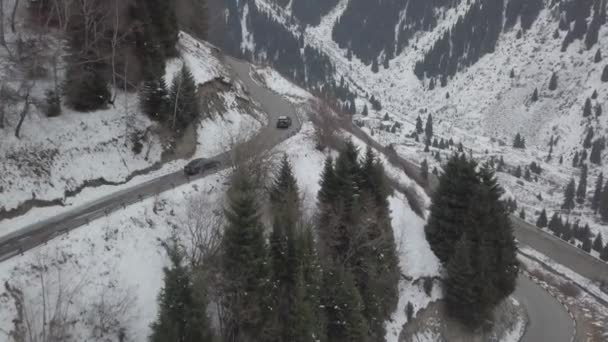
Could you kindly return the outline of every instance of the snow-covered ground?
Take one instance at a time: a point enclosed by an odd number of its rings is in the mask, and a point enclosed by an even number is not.
[[[36,265],[49,266],[44,275],[51,295],[60,283],[78,284],[78,294],[69,312],[74,315],[83,312],[74,327],[75,340],[88,339],[90,309],[102,295],[107,301],[108,306],[128,300],[130,304],[118,318],[126,329],[127,335],[132,341],[143,341],[149,333],[149,325],[156,316],[156,297],[162,284],[162,267],[168,263],[160,243],[175,231],[183,235],[181,222],[190,201],[197,197],[204,199],[209,214],[222,207],[226,182],[226,172],[191,183],[131,206],[124,210],[95,221],[47,244],[0,264],[0,281],[22,288],[31,308],[40,311],[40,274]],[[423,229],[424,221],[413,213],[403,195],[397,194],[390,199],[394,231],[399,248],[400,262],[403,273],[414,278],[437,275],[439,266],[424,237]],[[312,124],[306,122],[301,132],[276,148],[277,154],[287,153],[293,164],[307,211],[311,214],[316,204],[316,194],[319,188],[319,179],[325,157],[323,153],[315,149]],[[400,285],[400,302],[392,322],[388,323],[391,341],[396,341],[400,327],[405,323],[404,306],[410,301],[419,309],[438,297],[440,292],[437,287],[431,298],[426,297],[421,288],[403,280]],[[0,294],[0,331],[11,331],[15,311],[10,296]]]
[[[187,161],[179,160],[165,164],[161,169],[132,179],[128,183],[118,186],[105,186],[85,189],[74,197],[66,197],[65,192],[77,188],[86,181],[101,178],[111,182],[123,182],[131,173],[151,166],[161,161],[162,143],[155,132],[155,124],[139,111],[137,94],[121,94],[116,99],[116,107],[90,113],[77,113],[65,108],[63,114],[56,118],[47,118],[37,109],[33,110],[23,126],[21,139],[14,138],[11,115],[7,129],[0,129],[0,172],[3,176],[0,180],[0,205],[7,210],[15,208],[28,199],[63,199],[64,206],[31,209],[26,215],[7,220],[0,221],[0,236],[29,224],[69,209],[76,203],[87,202],[106,194],[182,168]],[[236,100],[237,96],[247,98],[238,83],[231,91],[219,93],[226,110],[222,115],[207,116],[197,127],[197,146],[193,157],[210,157],[229,150],[233,144],[246,140],[258,132],[267,119],[252,106],[245,110]],[[182,58],[170,61],[167,66],[167,76],[169,80],[179,69],[184,62],[188,64],[197,82],[201,84],[229,74],[219,59],[214,47],[209,44],[198,41],[182,32],[178,46]],[[126,138],[126,119],[130,124],[130,131],[147,132],[142,153],[135,155],[131,150],[131,140]]]
[[[596,138],[605,134],[608,129],[608,116],[582,118],[582,109],[585,99],[597,90],[598,98],[592,101],[593,106],[605,105],[608,98],[608,87],[599,80],[605,62],[593,63],[596,50],[608,51],[608,29],[605,25],[599,30],[599,43],[589,51],[580,39],[571,44],[566,52],[561,52],[564,31],[557,40],[552,37],[557,25],[557,19],[552,10],[544,8],[531,28],[518,38],[519,25],[501,34],[494,53],[484,56],[474,65],[461,71],[443,87],[438,86],[432,91],[427,90],[429,81],[422,82],[413,74],[414,65],[433,44],[471,6],[471,2],[463,1],[456,7],[438,14],[438,25],[432,30],[417,33],[403,52],[391,61],[389,69],[382,68],[375,74],[357,58],[347,59],[347,50],[339,48],[332,38],[332,29],[350,1],[342,0],[323,18],[318,26],[303,27],[304,42],[326,53],[336,67],[336,79],[343,77],[348,83],[381,101],[383,109],[375,112],[360,92],[356,102],[358,111],[362,111],[364,104],[370,109],[369,119],[374,132],[374,138],[385,145],[393,143],[399,154],[418,163],[427,158],[432,167],[439,165],[430,154],[421,153],[425,147],[407,136],[413,131],[416,117],[420,115],[424,121],[429,113],[434,116],[434,131],[437,136],[464,143],[466,152],[481,160],[494,156],[503,156],[509,168],[524,167],[533,161],[541,165],[543,171],[538,182],[526,182],[505,174],[499,177],[510,196],[515,197],[526,210],[528,219],[533,220],[544,207],[550,212],[559,210],[563,197],[563,189],[571,177],[578,181],[579,170],[571,167],[574,151],[580,151],[588,127],[594,128]],[[608,230],[587,207],[579,206],[567,216],[571,223],[579,219],[583,225],[588,223],[593,231],[608,236]],[[288,22],[290,12],[265,0],[257,0],[256,4],[281,22]],[[590,165],[587,193],[591,197],[597,175],[601,172],[608,173],[605,166]],[[386,113],[404,128],[393,134],[379,128]],[[510,147],[517,131],[526,138],[527,149],[520,151]],[[547,87],[553,71],[558,74],[558,88],[552,92]],[[545,161],[549,151],[548,144],[552,136],[559,139],[553,150],[551,161]],[[535,88],[539,90],[539,101],[531,103],[530,98]],[[509,78],[512,68],[516,77]],[[558,163],[561,156],[564,160],[563,164]]]

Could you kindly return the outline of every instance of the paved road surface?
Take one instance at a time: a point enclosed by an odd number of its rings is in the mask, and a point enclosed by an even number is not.
[[[529,324],[523,337],[520,342],[570,342],[574,331],[574,323],[562,305],[553,298],[550,294],[528,278],[520,275],[518,279],[517,287],[513,295],[525,308],[529,317]]]
[[[6,236],[0,238],[0,261],[3,261],[22,252],[35,247],[68,231],[84,225],[100,217],[134,203],[188,182],[189,180],[181,170],[148,181],[103,197],[56,216],[26,227]],[[256,100],[268,115],[269,124],[246,144],[262,150],[269,149],[293,135],[300,129],[301,124],[291,104],[283,98],[262,87],[253,81],[249,75],[250,64],[230,58],[226,58],[226,62],[231,66],[234,78],[240,80],[248,90],[252,99]],[[292,118],[293,124],[291,128],[287,130],[276,129],[276,119],[283,114]],[[224,169],[232,165],[232,153],[225,153],[212,158],[221,162],[220,169]],[[213,170],[206,173],[190,178],[190,180],[204,177],[219,170]]]
[[[0,239],[0,262],[22,252],[35,247],[65,232],[87,224],[88,222],[141,200],[186,183],[189,181],[180,170],[117,192],[73,209],[65,213],[24,228]],[[227,57],[226,61],[232,68],[233,76],[243,82],[250,93],[251,98],[255,99],[269,116],[269,124],[247,144],[262,149],[269,149],[288,138],[300,129],[301,124],[291,104],[279,95],[275,94],[259,85],[251,77],[249,64]],[[531,325],[527,333],[529,337],[526,341],[570,341],[564,338],[571,329],[572,323],[552,297],[527,279],[521,278],[516,294],[517,298],[528,307],[531,319],[535,324]],[[276,118],[282,115],[291,116],[294,125],[288,130],[277,130],[275,126]],[[228,152],[212,158],[222,162],[222,169],[231,166],[232,155]],[[193,178],[206,177],[209,173],[199,175]],[[538,239],[531,238],[532,247]],[[561,245],[556,244],[559,251],[565,248]],[[413,165],[404,160],[404,165]],[[549,241],[549,247],[555,244]],[[561,328],[552,329],[557,326]]]
[[[592,280],[603,280],[608,282],[608,263],[603,262],[591,256],[582,250],[546,232],[542,231],[535,226],[528,223],[516,216],[511,217],[516,237],[520,243],[529,247],[545,255],[560,264],[567,267],[585,277]]]

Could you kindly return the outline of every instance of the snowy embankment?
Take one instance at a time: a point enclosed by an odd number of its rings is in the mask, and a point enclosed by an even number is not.
[[[166,163],[159,169],[134,178],[121,185],[86,188],[73,196],[66,196],[66,192],[80,187],[84,182],[102,178],[107,182],[122,183],[135,171],[145,169],[162,161],[163,145],[156,133],[156,124],[139,112],[137,94],[119,94],[115,108],[89,113],[76,113],[66,108],[61,116],[56,118],[47,118],[37,110],[33,110],[23,127],[21,139],[16,139],[10,129],[0,130],[0,139],[3,143],[0,147],[0,173],[4,174],[0,181],[1,206],[7,210],[14,209],[24,202],[33,198],[44,200],[61,199],[64,205],[32,209],[25,215],[0,221],[0,236],[72,208],[75,204],[92,201],[102,196],[181,169],[187,160],[176,160]],[[251,109],[246,109],[237,101],[237,97],[248,99],[239,83],[234,83],[231,91],[217,92],[225,110],[221,115],[208,114],[196,128],[196,147],[193,157],[210,157],[227,151],[236,143],[244,141],[258,132],[266,120],[252,104]],[[167,80],[171,79],[185,61],[190,68],[198,84],[204,84],[218,77],[225,77],[229,74],[219,59],[214,47],[182,33],[178,46],[181,57],[167,62]],[[146,132],[142,154],[133,154],[125,126],[128,119],[131,131]]]

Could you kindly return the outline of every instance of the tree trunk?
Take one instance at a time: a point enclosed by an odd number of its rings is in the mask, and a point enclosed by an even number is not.
[[[4,129],[5,127],[5,102],[3,97],[4,93],[4,84],[3,84],[1,85],[0,86],[0,129]]]
[[[6,47],[5,33],[4,30],[4,0],[0,0],[0,45]]]
[[[20,137],[20,132],[21,128],[26,116],[29,111],[30,101],[30,89],[28,89],[25,98],[25,103],[20,115],[20,119],[15,131],[15,137],[19,139]]]
[[[19,2],[19,0],[15,0],[14,6],[12,11],[11,20],[11,28],[13,33],[17,32],[16,31],[15,24],[16,13],[18,8]]]

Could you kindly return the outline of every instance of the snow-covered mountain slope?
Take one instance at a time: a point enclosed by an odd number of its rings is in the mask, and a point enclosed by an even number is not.
[[[230,73],[219,60],[220,54],[212,45],[199,41],[182,32],[178,46],[180,57],[167,62],[166,78],[169,83],[184,63],[188,65],[198,85],[204,110],[203,120],[178,143],[176,148],[169,150],[167,140],[157,122],[152,121],[140,111],[137,92],[124,93],[118,89],[115,104],[104,110],[87,113],[75,112],[66,107],[61,116],[50,118],[44,114],[44,91],[49,87],[50,81],[44,79],[37,82],[32,91],[35,102],[24,121],[19,139],[14,134],[23,102],[17,101],[8,103],[4,108],[6,115],[4,128],[0,128],[0,218],[13,217],[13,213],[23,214],[30,209],[26,203],[36,207],[38,202],[44,206],[53,205],[70,205],[71,199],[87,187],[130,182],[133,176],[161,168],[162,164],[176,159],[213,156],[229,149],[229,141],[246,139],[257,131],[267,121],[239,84],[230,79]],[[7,62],[2,71],[4,89],[17,90],[21,81],[17,76],[11,77],[14,68]],[[228,80],[227,84],[217,88],[218,78]],[[144,145],[139,151],[134,147],[137,139]],[[2,48],[0,60],[9,60]],[[27,210],[19,211],[20,207]]]
[[[284,23],[284,35],[292,34],[294,40],[301,42],[300,49],[307,48],[317,50],[320,56],[331,61],[334,80],[344,78],[346,86],[356,97],[356,112],[361,113],[366,105],[371,113],[366,124],[384,144],[394,144],[399,152],[419,162],[432,156],[422,153],[424,145],[411,140],[417,116],[433,115],[435,136],[460,142],[479,160],[503,156],[508,172],[519,166],[524,170],[533,160],[545,170],[536,183],[514,178],[506,173],[501,177],[510,194],[523,203],[529,219],[534,219],[539,210],[558,211],[563,197],[563,189],[571,177],[578,181],[580,168],[571,166],[575,152],[591,154],[592,147],[584,148],[583,143],[590,129],[595,133],[591,141],[603,146],[603,138],[608,131],[608,116],[598,114],[608,98],[608,84],[601,81],[607,61],[596,56],[608,53],[608,27],[605,23],[606,2],[590,0],[578,1],[564,0],[436,1],[426,7],[419,1],[375,1],[341,0],[322,16],[319,24],[301,23],[290,8],[272,0],[239,1],[248,6],[248,14],[236,7],[241,32],[258,32],[264,28],[257,23],[262,19],[249,20],[252,7],[257,7],[279,26]],[[248,35],[248,44],[240,46],[237,52],[245,56],[260,50],[274,51],[275,41],[259,33]],[[590,209],[588,202],[563,216],[592,225],[596,230],[605,228]],[[587,192],[590,201],[597,175],[607,168],[586,158],[589,168]],[[297,53],[285,46],[281,53],[261,55],[253,53],[254,57],[279,66],[284,63],[279,54]],[[381,127],[387,113],[390,121],[401,123],[401,129],[391,134]],[[526,139],[526,150],[513,149],[511,145],[517,132]],[[587,98],[590,102],[591,116],[582,116]],[[381,102],[381,109],[372,110],[371,96]],[[400,14],[377,18],[389,8]],[[549,85],[554,74],[557,80],[555,89]],[[340,34],[347,22],[350,34]],[[600,159],[605,162],[607,151],[603,148]],[[360,41],[369,42],[367,48],[357,45]],[[308,65],[305,59],[293,65],[296,70],[300,62]],[[532,99],[537,88],[538,100]]]

